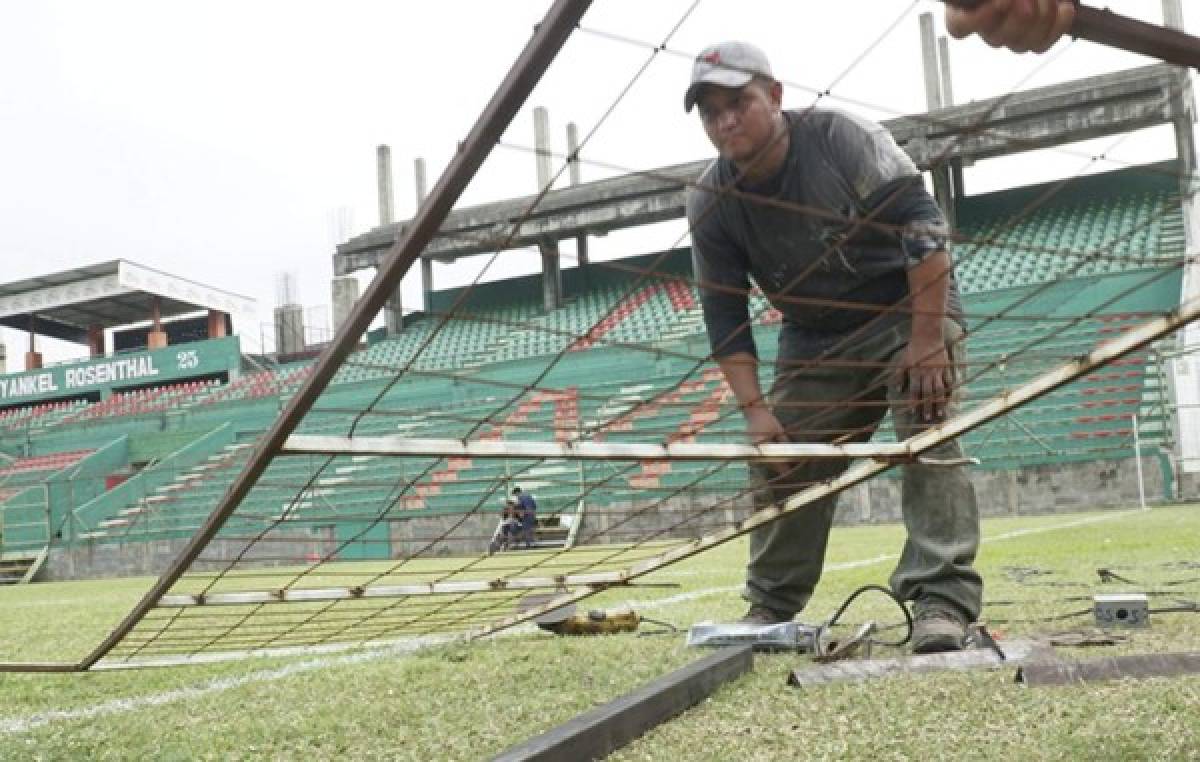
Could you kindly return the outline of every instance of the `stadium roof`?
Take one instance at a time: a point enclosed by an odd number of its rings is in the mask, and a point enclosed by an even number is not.
[[[1180,116],[1193,117],[1181,78],[1188,74],[1165,64],[1155,64],[1038,88],[882,122],[919,167],[928,168],[955,160],[975,161],[1108,136],[1168,123]],[[537,194],[453,210],[421,257],[443,262],[504,249],[522,248],[583,235],[602,235],[611,231],[684,217],[686,185],[698,179],[712,159],[640,171]],[[411,220],[381,226],[338,245],[334,258],[335,275],[345,275],[368,267],[378,267],[386,253],[407,230]]]
[[[160,314],[163,319],[204,310],[216,310],[228,313],[253,311],[256,302],[252,299],[121,259],[89,265],[0,285],[0,325],[68,341],[85,343],[89,326],[109,328],[131,325],[151,320],[155,298],[159,303]]]

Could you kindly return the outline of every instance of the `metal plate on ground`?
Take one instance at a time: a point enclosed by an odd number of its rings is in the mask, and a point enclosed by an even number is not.
[[[1193,674],[1200,674],[1200,651],[1168,654],[1136,654],[1079,662],[1050,662],[1032,663],[1022,666],[1017,673],[1017,681],[1032,686],[1063,685],[1085,682],[1121,679],[1137,679],[1153,677],[1168,677]]]
[[[801,668],[791,671],[787,684],[798,687],[843,682],[860,682],[896,674],[915,674],[951,670],[991,669],[1056,660],[1053,647],[1031,640],[1011,640],[1000,643],[1004,653],[1004,659],[995,650],[983,648],[936,654],[908,655],[885,659],[853,660]]]

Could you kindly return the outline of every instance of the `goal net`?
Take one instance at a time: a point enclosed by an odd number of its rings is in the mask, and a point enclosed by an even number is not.
[[[376,256],[380,270],[317,362],[286,370],[286,405],[269,432],[226,448],[173,499],[137,505],[120,536],[130,543],[189,536],[161,579],[114,632],[75,668],[146,664],[447,635],[485,636],[647,575],[744,534],[824,497],[859,488],[955,438],[982,471],[1130,459],[1136,445],[1166,452],[1177,445],[1171,357],[1182,346],[1176,336],[1200,308],[1188,294],[1190,169],[1177,160],[1148,165],[1119,161],[1117,151],[1082,152],[1056,140],[1078,169],[1052,182],[955,200],[951,247],[966,323],[954,418],[907,438],[897,438],[889,424],[825,431],[816,444],[747,444],[742,416],[709,347],[687,232],[679,221],[687,191],[698,187],[703,162],[671,165],[618,153],[601,140],[617,114],[640,110],[637,89],[654,76],[682,82],[697,51],[676,41],[696,2],[646,41],[610,14],[583,20],[587,2],[559,2],[553,7],[413,220],[382,227],[341,246],[340,257]],[[923,4],[915,2],[877,25],[822,82],[777,71],[800,116],[830,106],[878,118],[940,190],[960,185],[964,163],[1051,144],[1032,142],[1016,103],[1046,123],[1096,82],[1036,88],[1023,81],[998,98],[907,117],[842,93],[871,52],[914,24]],[[509,125],[533,89],[594,60],[628,63],[620,87],[588,95],[604,102],[568,151],[538,147]],[[460,281],[431,295],[398,332],[367,331],[420,258],[453,264]],[[830,458],[846,469],[802,487],[787,502],[755,511],[748,472],[751,463],[789,463]],[[535,155],[551,168],[540,193],[451,211],[474,176],[498,176]],[[1161,65],[1136,70],[1137,108],[1167,122],[1190,96],[1188,77]],[[754,286],[745,291],[766,385],[783,319],[769,294]],[[862,336],[911,308],[834,303],[877,313],[855,330]],[[895,228],[869,217],[843,220],[851,229],[895,236]],[[876,387],[836,401],[837,406],[885,405]],[[744,203],[778,204],[780,214],[812,215],[814,210],[748,194]],[[594,236],[609,234],[628,256],[601,256]],[[1114,148],[1134,126],[1115,119],[1105,138]],[[598,181],[567,185],[575,167],[604,176]],[[808,363],[813,369],[838,356],[836,341]],[[536,503],[535,521],[524,513],[530,495]],[[643,135],[656,121],[641,116]],[[822,259],[839,256],[833,241]]]

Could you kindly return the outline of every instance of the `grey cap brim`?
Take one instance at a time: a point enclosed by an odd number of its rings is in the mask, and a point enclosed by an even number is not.
[[[726,67],[715,67],[689,86],[685,94],[684,102],[685,112],[690,112],[698,99],[701,91],[705,86],[712,85],[728,88],[741,88],[748,84],[756,75],[752,72],[748,72]]]

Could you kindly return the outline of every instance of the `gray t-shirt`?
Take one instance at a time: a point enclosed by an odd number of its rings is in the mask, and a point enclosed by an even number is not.
[[[908,296],[907,271],[932,252],[945,247],[948,229],[943,215],[924,187],[917,168],[884,127],[839,111],[815,110],[783,113],[790,129],[790,145],[784,166],[774,178],[755,188],[736,184],[736,167],[725,158],[714,161],[688,195],[687,210],[692,237],[694,270],[700,287],[706,324],[715,357],[755,349],[749,326],[748,299],[750,277],[791,326],[820,334],[838,334],[854,330],[879,315],[880,307],[901,304]],[[952,277],[947,298],[947,314],[962,323],[961,303]],[[877,324],[881,327],[910,317],[903,305]]]

